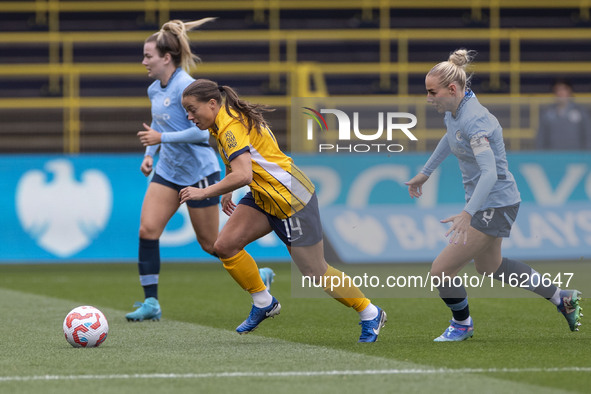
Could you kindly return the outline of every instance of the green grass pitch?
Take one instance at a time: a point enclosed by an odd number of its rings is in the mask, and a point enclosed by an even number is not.
[[[250,392],[254,393],[435,392],[523,393],[588,392],[591,385],[591,330],[584,320],[580,332],[570,332],[564,319],[549,302],[536,298],[472,298],[470,303],[475,325],[475,337],[460,343],[433,343],[433,339],[445,329],[451,315],[441,300],[434,298],[381,298],[372,300],[388,312],[388,322],[376,344],[356,344],[360,331],[356,313],[327,298],[292,298],[289,264],[260,264],[273,267],[277,275],[271,291],[282,303],[282,314],[265,322],[252,334],[240,336],[233,331],[250,311],[250,297],[237,286],[220,264],[163,263],[159,294],[164,318],[159,322],[128,323],[124,317],[134,302],[143,298],[135,264],[82,264],[0,265],[0,392],[29,393],[198,393],[223,393]],[[79,305],[94,305],[104,312],[110,324],[109,336],[101,347],[93,349],[74,349],[64,340],[61,324],[68,311]],[[585,263],[577,268],[591,271],[591,264]]]

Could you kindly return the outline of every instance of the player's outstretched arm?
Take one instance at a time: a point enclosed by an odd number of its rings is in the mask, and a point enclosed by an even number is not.
[[[232,171],[228,174],[219,182],[205,188],[187,187],[183,189],[179,192],[179,196],[181,204],[189,200],[202,200],[213,197],[222,195],[240,188],[251,183],[252,179],[252,169],[251,156],[249,152],[244,152],[232,160],[230,164]]]

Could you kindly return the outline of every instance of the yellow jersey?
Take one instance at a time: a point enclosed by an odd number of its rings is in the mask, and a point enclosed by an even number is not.
[[[266,212],[281,219],[290,217],[304,207],[311,198],[315,190],[314,184],[293,162],[292,158],[286,155],[281,151],[271,130],[267,127],[262,127],[260,133],[254,128],[249,130],[239,121],[231,117],[223,104],[216,117],[213,127],[208,130],[216,138],[218,149],[224,163],[231,168],[230,162],[236,157],[245,152],[250,152],[252,165],[253,177],[249,186],[257,205]]]

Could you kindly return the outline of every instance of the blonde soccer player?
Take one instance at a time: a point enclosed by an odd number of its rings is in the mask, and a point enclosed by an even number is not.
[[[146,68],[148,76],[156,80],[147,88],[151,104],[152,121],[150,125],[144,124],[144,129],[137,133],[141,142],[146,148],[140,170],[146,176],[154,173],[144,197],[140,219],[138,269],[145,300],[136,304],[137,309],[126,315],[127,321],[159,320],[162,313],[158,296],[159,273],[161,265],[159,239],[166,225],[180,205],[178,191],[189,185],[204,188],[220,180],[220,167],[214,150],[209,144],[209,132],[198,128],[187,119],[187,115],[181,104],[182,91],[195,80],[187,73],[201,60],[191,52],[187,32],[215,18],[207,18],[185,23],[179,20],[167,21],[159,31],[149,36],[144,42],[142,63]],[[189,215],[197,240],[204,251],[212,254],[219,227],[218,196],[199,201],[187,203]],[[268,286],[272,282],[274,274],[270,268],[261,268],[261,272]],[[154,158],[158,152],[159,157],[154,169]]]
[[[521,199],[515,180],[508,167],[501,125],[497,120],[478,100],[470,88],[470,78],[466,73],[466,68],[472,61],[476,52],[460,49],[452,53],[447,61],[442,62],[433,67],[426,76],[427,101],[435,107],[439,113],[445,113],[444,120],[447,130],[420,173],[407,182],[410,196],[418,199],[422,194],[422,187],[432,173],[447,156],[452,154],[457,157],[462,175],[466,198],[466,204],[461,212],[442,221],[452,224],[446,234],[449,238],[449,243],[432,263],[431,276],[440,278],[442,283],[438,288],[440,296],[450,309],[453,317],[448,328],[435,341],[461,341],[473,336],[474,326],[470,314],[466,289],[463,284],[450,280],[473,259],[477,270],[481,274],[492,275],[496,279],[511,283],[517,278],[521,285],[526,284],[528,289],[552,302],[565,317],[571,331],[578,330],[580,315],[580,293],[576,290],[562,290],[546,280],[537,272],[525,263],[502,256],[501,245],[504,237],[509,237],[512,224],[516,218]]]
[[[359,342],[375,342],[386,321],[386,313],[366,298],[360,290],[344,281],[342,285],[331,289],[331,277],[343,278],[344,274],[326,263],[324,255],[322,231],[314,185],[293,163],[292,159],[281,151],[273,134],[265,122],[263,114],[267,109],[263,106],[249,103],[240,99],[233,89],[209,80],[199,79],[185,89],[182,101],[191,121],[200,129],[208,129],[217,142],[219,151],[227,168],[226,176],[218,183],[205,188],[187,187],[180,191],[181,202],[200,201],[222,195],[222,210],[230,216],[214,245],[214,251],[220,258],[224,266],[237,283],[252,296],[253,303],[249,317],[235,329],[240,334],[250,333],[265,319],[279,314],[282,305],[267,290],[258,274],[256,261],[243,249],[247,245],[272,231],[286,244],[293,260],[303,274],[329,285],[324,288],[331,296],[359,313],[362,328]],[[250,191],[235,205],[229,193],[245,185],[250,186]]]

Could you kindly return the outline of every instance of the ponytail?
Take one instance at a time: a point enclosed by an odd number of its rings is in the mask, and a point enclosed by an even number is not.
[[[183,93],[183,97],[190,96],[194,97],[200,102],[207,102],[212,99],[224,106],[227,113],[233,118],[237,120],[248,129],[249,133],[253,128],[260,134],[262,128],[269,127],[263,116],[263,113],[275,111],[262,104],[253,104],[239,98],[238,94],[230,86],[219,86],[216,82],[205,79],[198,79],[187,87]]]
[[[196,55],[192,53],[187,32],[200,26],[218,18],[205,18],[190,22],[183,22],[179,20],[172,20],[164,23],[161,29],[146,39],[146,42],[156,42],[156,47],[160,55],[163,56],[167,53],[169,53],[175,66],[180,67],[187,72],[201,62],[201,59]]]

